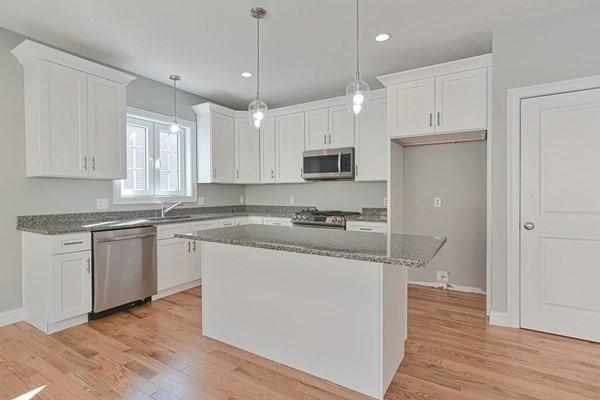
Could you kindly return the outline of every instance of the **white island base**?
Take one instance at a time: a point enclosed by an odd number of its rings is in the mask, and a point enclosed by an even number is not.
[[[209,242],[203,242],[203,290],[202,299],[203,335],[316,376],[375,398],[382,399],[403,358],[407,319],[407,267],[401,266],[298,253]]]

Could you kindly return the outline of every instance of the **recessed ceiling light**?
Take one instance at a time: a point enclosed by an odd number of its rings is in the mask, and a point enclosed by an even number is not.
[[[254,75],[250,72],[243,72],[242,71],[241,76],[245,78],[249,78],[253,76]]]
[[[388,33],[379,33],[375,38],[376,41],[379,42],[384,42],[390,39],[391,37],[392,36]]]

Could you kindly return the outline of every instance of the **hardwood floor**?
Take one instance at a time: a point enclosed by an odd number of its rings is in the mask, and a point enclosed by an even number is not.
[[[23,322],[0,329],[0,399],[10,399],[41,386],[46,386],[35,399],[151,399],[155,400],[202,399],[252,400],[256,399],[349,400],[368,399],[366,397],[313,377],[201,336],[201,290],[196,288],[138,308],[48,336]],[[452,400],[513,399],[600,399],[600,345],[536,332],[487,326],[485,315],[485,300],[483,296],[412,286],[409,290],[409,338],[406,344],[406,356],[387,394],[386,399]]]

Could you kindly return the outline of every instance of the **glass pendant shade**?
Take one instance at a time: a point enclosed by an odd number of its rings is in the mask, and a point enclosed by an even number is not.
[[[181,129],[181,128],[178,123],[177,120],[175,120],[171,123],[170,127],[170,131],[173,133],[178,133]]]
[[[252,126],[258,130],[261,126],[268,108],[267,104],[258,96],[250,103],[248,108],[251,126]]]
[[[347,85],[346,90],[346,95],[348,107],[351,112],[355,114],[359,114],[365,107],[368,100],[369,94],[370,89],[368,84],[360,79],[360,76],[357,75],[355,79]]]

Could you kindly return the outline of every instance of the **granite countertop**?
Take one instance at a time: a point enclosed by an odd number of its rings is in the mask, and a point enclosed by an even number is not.
[[[387,235],[376,233],[368,233],[294,226],[294,227],[282,227],[259,225],[247,225],[241,226],[206,230],[187,234],[175,235],[181,238],[234,245],[334,257],[380,263],[392,264],[410,267],[421,268],[426,266],[446,242],[446,238],[420,235],[398,234],[392,234],[389,241],[389,252]]]

